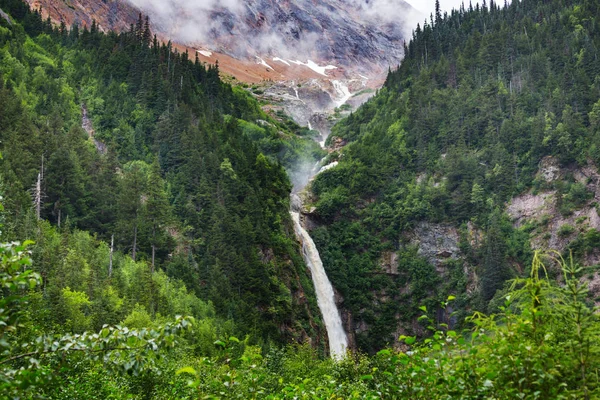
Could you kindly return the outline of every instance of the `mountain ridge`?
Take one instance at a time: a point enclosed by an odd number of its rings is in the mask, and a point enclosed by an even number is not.
[[[317,78],[324,76],[305,66],[311,61],[320,66],[334,65],[338,71],[328,71],[327,75],[345,76],[362,74],[372,78],[382,78],[389,68],[398,65],[403,56],[404,41],[408,31],[409,21],[416,11],[404,1],[397,4],[398,21],[393,23],[382,19],[372,11],[376,8],[368,2],[325,0],[315,3],[307,0],[278,2],[271,0],[253,0],[234,7],[210,2],[205,6],[173,1],[163,2],[135,0],[75,0],[71,1],[45,0],[27,0],[32,8],[41,8],[44,18],[49,17],[56,23],[77,24],[90,27],[94,19],[101,31],[124,31],[137,23],[139,11],[149,16],[153,31],[162,39],[194,51],[199,50],[202,61],[213,63],[218,60],[225,70],[243,81],[278,80]]]

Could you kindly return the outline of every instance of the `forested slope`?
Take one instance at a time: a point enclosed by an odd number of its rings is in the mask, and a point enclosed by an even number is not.
[[[336,127],[335,134],[352,143],[332,157],[340,161],[313,181],[317,211],[308,217],[322,226],[312,230],[334,284],[340,292],[360,350],[338,362],[324,358],[314,344],[281,346],[272,342],[303,339],[303,330],[319,339],[318,311],[291,231],[287,211],[290,185],[282,166],[322,155],[294,124],[270,118],[242,91],[221,83],[217,72],[153,42],[143,20],[122,35],[53,28],[16,0],[0,0],[0,205],[0,397],[70,399],[322,398],[367,399],[592,399],[600,397],[600,320],[585,276],[598,274],[592,261],[600,236],[592,218],[560,233],[575,256],[565,261],[556,253],[532,252],[529,242],[548,232],[553,215],[518,225],[505,213],[519,196],[553,195],[560,217],[580,220],[580,208],[596,216],[599,86],[597,57],[599,1],[515,1],[501,11],[494,4],[441,17],[417,31],[407,50],[408,58],[374,99]],[[489,309],[494,315],[468,311]],[[505,281],[521,274],[528,278]]]
[[[341,151],[338,166],[318,176],[312,188],[317,200],[315,217],[323,226],[312,231],[333,283],[344,297],[344,306],[353,317],[360,349],[371,351],[394,340],[400,334],[420,331],[414,323],[415,307],[425,300],[433,307],[450,292],[459,296],[454,310],[485,309],[507,279],[526,273],[531,258],[530,238],[536,238],[537,248],[557,242],[543,240],[546,235],[575,242],[576,257],[592,252],[598,247],[595,204],[597,166],[600,161],[600,64],[597,57],[600,46],[600,1],[546,1],[524,0],[501,7],[496,2],[436,15],[415,31],[401,66],[390,73],[378,95],[334,128],[331,140],[340,137],[351,143]],[[505,211],[512,197],[530,192],[534,200],[537,192],[552,194],[557,209],[516,229]],[[584,216],[556,233],[548,222],[560,214],[574,220],[580,207],[589,207],[590,222]],[[549,182],[537,172],[542,163],[562,171],[559,179]],[[583,168],[593,171],[590,176],[576,179]],[[596,268],[586,270],[594,276]]]
[[[4,203],[2,241],[33,239],[33,261],[44,282],[35,313],[45,330],[62,332],[98,330],[105,324],[118,324],[134,312],[146,313],[152,320],[178,314],[215,315],[234,324],[239,335],[250,334],[254,341],[279,343],[319,336],[318,314],[309,276],[299,254],[288,213],[290,183],[284,168],[320,156],[321,149],[297,125],[267,116],[249,94],[220,81],[218,68],[204,65],[151,36],[149,21],[143,18],[125,34],[100,33],[94,24],[90,29],[55,27],[19,0],[1,0],[0,8],[13,18],[0,18],[0,110],[1,190]]]

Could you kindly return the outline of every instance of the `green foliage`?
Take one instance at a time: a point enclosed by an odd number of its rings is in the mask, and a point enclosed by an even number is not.
[[[89,329],[91,324],[91,318],[85,315],[84,308],[88,308],[91,303],[87,295],[81,292],[71,291],[69,287],[67,287],[62,290],[63,309],[67,320],[66,325],[66,330],[80,333]]]
[[[324,263],[331,271],[332,284],[342,293],[346,307],[352,309],[356,325],[364,322],[393,313],[376,303],[358,316],[353,305],[363,303],[365,293],[349,291],[353,281],[380,291],[380,297],[387,297],[410,284],[379,275],[382,247],[398,253],[407,242],[415,241],[413,229],[423,223],[455,226],[469,225],[470,237],[459,255],[466,271],[470,271],[470,290],[478,288],[479,296],[466,293],[467,285],[462,285],[458,297],[470,300],[460,306],[484,310],[506,280],[525,271],[531,257],[528,232],[511,228],[509,219],[501,215],[509,199],[533,189],[557,190],[558,209],[566,216],[588,205],[593,196],[584,182],[576,182],[567,175],[576,169],[596,168],[600,145],[598,131],[600,69],[594,57],[600,47],[600,28],[591,16],[598,11],[598,1],[535,1],[531,0],[463,7],[446,15],[439,15],[417,28],[405,50],[406,56],[397,69],[390,71],[384,86],[372,99],[334,126],[330,140],[341,138],[350,143],[342,150],[338,166],[318,176],[312,184],[317,214],[325,225],[318,234],[320,250],[336,253]],[[537,175],[542,159],[555,160],[566,174],[549,184]],[[350,264],[358,251],[362,254],[360,272],[337,273],[339,258]],[[364,232],[357,250],[338,232],[349,226]],[[397,299],[395,313],[405,315]],[[390,336],[398,323],[389,323]],[[442,265],[436,265],[441,273],[446,273]],[[372,351],[369,344],[363,350]]]
[[[562,224],[558,230],[558,232],[559,236],[563,237],[567,237],[574,233],[576,228],[569,224],[564,224],[563,226]]]
[[[143,306],[152,319],[180,314],[217,314],[223,320],[233,319],[239,327],[258,341],[284,341],[304,335],[297,323],[313,330],[310,319],[317,309],[297,301],[299,292],[311,294],[311,287],[293,286],[307,275],[295,243],[288,213],[290,182],[284,169],[304,163],[313,165],[324,153],[296,124],[268,116],[248,92],[220,81],[218,67],[201,64],[198,59],[151,38],[149,25],[142,21],[129,32],[104,34],[95,27],[56,27],[16,0],[0,0],[0,7],[13,16],[14,24],[0,23],[0,150],[4,154],[0,170],[6,213],[4,238],[35,238],[35,265],[44,279],[43,302],[54,314],[42,322],[48,328],[78,332],[124,321],[136,303]],[[40,185],[40,219],[56,226],[56,231],[37,219],[38,178]],[[112,241],[113,264],[109,271]]]
[[[413,336],[401,336],[395,344],[404,350],[383,349],[371,357],[355,354],[339,362],[320,359],[310,346],[291,346],[265,352],[233,336],[225,335],[214,341],[214,354],[197,357],[166,357],[161,365],[165,374],[146,374],[142,384],[133,379],[123,382],[119,376],[101,380],[93,368],[81,375],[88,378],[84,383],[79,376],[60,390],[68,393],[109,392],[122,397],[138,393],[137,384],[144,387],[149,398],[205,398],[294,399],[299,398],[388,399],[476,399],[485,398],[592,399],[597,397],[600,390],[597,371],[600,367],[600,349],[597,344],[600,334],[598,316],[585,303],[586,291],[579,281],[580,268],[557,257],[535,253],[528,278],[512,280],[497,314],[486,315],[478,312],[468,317],[471,327],[461,332],[451,329],[448,323],[454,316],[449,312],[442,321],[429,315],[435,308],[450,310],[458,300],[453,294],[431,307],[418,306],[419,321],[430,333],[423,341]],[[563,285],[557,286],[545,273],[550,268],[560,268],[563,274]]]
[[[193,319],[177,317],[173,323],[168,323],[156,330],[141,329],[131,331],[127,328],[105,326],[96,334],[85,332],[81,334],[47,334],[30,339],[27,334],[23,335],[20,332],[24,327],[28,297],[25,291],[35,289],[41,280],[38,274],[30,270],[31,260],[27,247],[33,243],[22,244],[3,244],[0,248],[0,281],[2,289],[0,299],[0,386],[4,397],[20,398],[29,394],[36,396],[49,387],[59,365],[55,361],[60,358],[64,362],[74,362],[83,355],[86,360],[137,375],[153,367],[162,347],[174,347],[177,332],[190,327]],[[65,288],[62,292],[65,304],[64,309],[69,317],[69,328],[73,330],[82,330],[88,327],[90,320],[83,314],[82,307],[92,304],[86,294]]]

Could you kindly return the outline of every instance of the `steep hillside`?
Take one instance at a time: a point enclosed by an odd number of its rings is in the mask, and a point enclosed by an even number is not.
[[[508,278],[527,274],[533,247],[572,251],[577,261],[586,267],[585,279],[597,287],[597,237],[600,226],[596,206],[600,102],[600,65],[597,61],[600,44],[599,7],[596,1],[524,1],[514,1],[505,9],[493,2],[482,8],[462,10],[446,18],[434,16],[435,20],[417,28],[401,67],[390,74],[380,94],[335,127],[329,143],[350,142],[347,147],[329,157],[340,165],[321,174],[312,185],[316,210],[311,216],[318,227],[312,231],[333,283],[340,292],[347,319],[361,349],[373,351],[386,343],[394,344],[400,335],[421,332],[421,328],[415,321],[417,305],[425,303],[434,310],[449,293],[459,296],[452,309],[460,311],[453,321],[458,322],[467,310],[493,310]],[[440,320],[449,310],[437,309]]]
[[[34,259],[45,284],[40,308],[59,311],[47,316],[47,327],[69,326],[63,308],[69,291],[86,294],[87,300],[81,303],[85,329],[99,330],[104,323],[119,323],[137,306],[158,320],[164,313],[161,299],[170,294],[160,291],[155,280],[183,280],[188,290],[211,307],[221,319],[230,320],[242,334],[252,334],[254,341],[285,342],[321,337],[315,302],[309,275],[301,259],[288,213],[291,185],[284,168],[303,162],[315,163],[323,152],[301,127],[288,120],[276,120],[265,114],[250,95],[219,80],[219,71],[152,39],[148,27],[142,26],[121,34],[100,32],[94,24],[88,29],[52,27],[20,1],[0,0],[0,8],[16,20],[0,19],[0,94],[1,188],[4,206],[2,236],[5,241],[23,238],[35,240]],[[133,295],[125,288],[137,281]]]
[[[462,399],[600,399],[600,314],[590,300],[598,301],[600,232],[598,228],[600,94],[598,0],[514,0],[508,8],[464,9],[419,27],[407,48],[408,58],[373,100],[354,114],[341,105],[335,114],[351,114],[334,128],[327,164],[312,185],[312,192],[292,195],[293,226],[288,213],[291,184],[284,170],[299,163],[315,164],[326,152],[313,141],[315,133],[294,123],[278,110],[267,114],[245,88],[265,98],[274,95],[261,87],[232,87],[219,79],[219,70],[155,38],[142,20],[127,32],[102,34],[95,23],[89,29],[54,27],[18,0],[0,1],[0,397],[15,399]],[[302,237],[304,260],[318,275],[318,308],[291,227]],[[301,102],[308,98],[304,84],[271,89]],[[320,309],[337,357],[325,359]],[[572,259],[530,248],[548,245],[573,254]],[[344,355],[347,330],[362,351]],[[323,271],[321,257],[339,292],[335,293]],[[345,307],[344,321],[339,318],[335,300]],[[310,227],[323,257],[304,228]]]
[[[138,18],[138,12],[148,16],[152,31],[161,42],[170,43],[181,52],[195,53],[201,62],[214,65],[218,63],[220,72],[233,79],[234,84],[253,84],[253,94],[259,94],[268,111],[282,111],[294,118],[297,123],[315,130],[323,142],[329,134],[333,121],[340,117],[334,110],[351,98],[348,108],[353,109],[367,100],[382,83],[389,68],[397,66],[403,57],[404,42],[415,20],[420,20],[419,13],[403,1],[391,3],[386,0],[341,2],[337,0],[302,1],[284,1],[264,0],[215,2],[211,1],[199,2],[144,0],[79,0],[75,1],[27,0],[33,8],[41,7],[43,18],[48,17],[57,24],[90,26],[95,19],[98,30],[123,32],[146,23]]]
[[[42,8],[44,17],[49,15],[57,24],[63,21],[68,25],[77,24],[91,26],[92,20],[96,20],[100,29],[121,31],[126,30],[137,21],[136,9],[150,17],[154,31],[161,37],[179,44],[206,50],[204,54],[211,52],[225,54],[242,61],[249,60],[254,64],[262,58],[269,63],[289,65],[285,60],[300,60],[308,67],[308,59],[321,66],[329,64],[374,76],[397,64],[401,58],[409,20],[415,17],[416,11],[402,0],[392,7],[382,8],[384,2],[322,0],[316,3],[308,0],[282,2],[270,0],[264,0],[216,2],[212,1],[200,2],[137,0],[112,0],[106,1],[86,0],[66,1],[44,0],[27,0],[33,8]]]

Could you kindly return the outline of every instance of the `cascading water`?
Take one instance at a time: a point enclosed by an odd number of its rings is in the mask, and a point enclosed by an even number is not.
[[[312,239],[306,230],[302,226],[300,219],[300,213],[296,211],[290,211],[293,220],[296,235],[302,246],[303,257],[310,270],[317,297],[318,305],[324,320],[328,335],[330,352],[331,357],[337,360],[341,359],[346,355],[347,345],[347,338],[344,330],[339,312],[335,303],[334,291],[325,271],[318,251]]]
[[[319,307],[326,327],[329,341],[330,354],[336,361],[344,358],[347,352],[348,342],[343,326],[339,311],[335,302],[334,290],[325,272],[318,250],[309,234],[304,228],[301,221],[300,214],[302,207],[302,201],[296,193],[302,189],[312,177],[337,165],[336,161],[321,168],[322,161],[317,163],[302,184],[295,187],[295,192],[290,200],[292,205],[290,214],[294,223],[295,234],[302,246],[303,259],[310,269]],[[331,80],[337,96],[333,99],[336,107],[343,105],[352,95],[347,87],[343,82],[336,80]],[[324,148],[327,136],[321,132],[322,141],[318,143]],[[294,87],[294,92],[299,100],[298,90]],[[312,127],[309,120],[308,125],[312,131]]]
[[[347,86],[342,82],[338,80],[333,80],[331,81],[337,94],[338,98],[336,102],[336,107],[339,107],[345,104],[352,96],[352,94]]]

